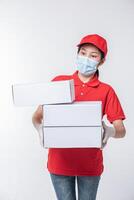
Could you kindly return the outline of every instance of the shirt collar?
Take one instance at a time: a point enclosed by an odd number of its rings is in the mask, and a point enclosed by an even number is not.
[[[95,74],[92,78],[93,79],[91,79],[87,82],[85,83],[81,81],[78,75],[78,70],[76,71],[75,72],[72,76],[72,77],[74,80],[74,85],[80,85],[84,84],[90,87],[97,87],[100,83],[100,82],[96,73]]]

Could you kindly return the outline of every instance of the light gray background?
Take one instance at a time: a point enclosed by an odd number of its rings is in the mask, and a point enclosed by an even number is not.
[[[39,144],[38,135],[32,125],[31,120],[32,115],[37,107],[26,107],[18,108],[14,107],[12,100],[11,85],[17,83],[21,83],[43,81],[48,81],[55,76],[59,74],[71,74],[75,71],[76,45],[82,37],[88,34],[95,33],[101,34],[107,39],[109,49],[106,63],[100,69],[100,79],[112,85],[117,93],[124,109],[127,119],[125,123],[127,131],[127,136],[123,139],[111,139],[104,151],[104,156],[105,170],[102,176],[98,192],[97,200],[134,200],[134,192],[133,188],[134,182],[134,150],[133,143],[134,139],[133,122],[133,105],[134,99],[133,90],[134,80],[133,75],[134,71],[133,62],[134,57],[133,52],[134,42],[134,2],[131,0],[103,0],[99,1],[83,0],[56,0],[17,0],[0,1],[0,90],[1,94],[0,103],[0,200],[55,200],[55,194],[46,168],[47,160],[47,150],[44,150]]]

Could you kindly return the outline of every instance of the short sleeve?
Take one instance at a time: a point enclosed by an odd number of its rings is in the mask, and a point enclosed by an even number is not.
[[[50,81],[59,81],[59,77],[57,76],[55,77]]]
[[[123,120],[126,118],[120,102],[115,92],[111,86],[108,92],[107,97],[107,98],[105,106],[105,113],[107,116],[107,118],[111,124],[114,120],[122,119]]]
[[[58,81],[59,80],[57,76],[52,79],[50,80],[53,81]]]
[[[73,79],[72,78],[70,75],[59,75],[55,77],[50,81],[61,81]]]

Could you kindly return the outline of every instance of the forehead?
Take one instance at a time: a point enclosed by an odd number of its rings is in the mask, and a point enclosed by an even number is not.
[[[80,49],[81,50],[88,51],[90,51],[93,52],[91,51],[95,52],[100,53],[100,51],[97,47],[92,44],[83,44]]]

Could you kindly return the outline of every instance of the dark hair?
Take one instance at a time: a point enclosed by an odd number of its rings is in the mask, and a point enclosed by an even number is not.
[[[88,44],[90,43],[85,43],[79,46],[78,47],[77,54],[78,54],[82,46],[86,45],[84,44]],[[101,56],[101,61],[104,57],[104,53],[98,48],[99,52],[100,50]],[[99,78],[99,70],[97,69],[96,73]],[[94,44],[94,46],[95,46],[95,45]]]

